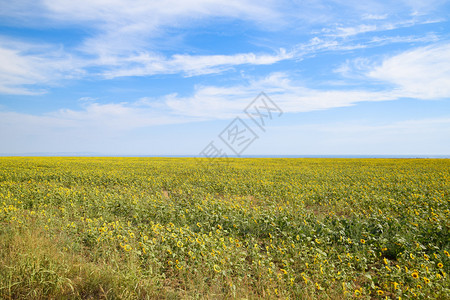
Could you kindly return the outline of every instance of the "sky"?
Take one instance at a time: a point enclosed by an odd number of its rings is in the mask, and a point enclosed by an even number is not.
[[[63,153],[106,155],[197,155],[209,157],[239,155],[450,155],[450,2],[437,0],[362,1],[322,0],[285,1],[281,0],[200,0],[134,1],[112,0],[0,0],[0,154]]]

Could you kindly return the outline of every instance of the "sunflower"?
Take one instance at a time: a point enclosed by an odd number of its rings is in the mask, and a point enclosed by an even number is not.
[[[385,293],[381,290],[378,290],[377,293],[378,295],[382,295]]]
[[[367,242],[363,239],[362,239],[359,241],[363,244],[365,244]]]
[[[418,272],[414,272],[410,275],[415,279],[418,279],[419,277],[419,276]]]
[[[443,264],[441,263],[439,263],[437,264],[438,268],[443,268]]]
[[[431,281],[426,277],[423,277],[423,279],[425,283],[426,284],[427,284]]]

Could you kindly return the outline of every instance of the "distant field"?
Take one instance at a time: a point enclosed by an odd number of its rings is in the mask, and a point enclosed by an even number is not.
[[[161,298],[182,299],[271,298],[309,299],[373,298],[404,299],[415,298],[448,299],[450,292],[450,160],[418,159],[326,159],[254,158],[222,160],[212,165],[195,158],[15,158],[2,157],[0,161],[0,298],[122,298],[126,299]]]

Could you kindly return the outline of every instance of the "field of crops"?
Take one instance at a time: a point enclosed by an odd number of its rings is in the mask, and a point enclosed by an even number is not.
[[[337,299],[345,298],[379,299],[410,299],[415,298],[448,299],[450,292],[450,160],[398,159],[231,159],[217,161],[212,165],[195,158],[0,158],[0,298],[132,298],[208,299],[243,298]]]

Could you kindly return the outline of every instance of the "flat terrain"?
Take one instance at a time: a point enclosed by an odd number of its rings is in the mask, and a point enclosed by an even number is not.
[[[2,157],[0,161],[0,298],[103,298],[114,299],[173,298],[203,299],[250,298],[335,299],[359,297],[363,299],[404,299],[415,298],[446,299],[450,293],[450,160],[410,159],[235,159],[212,161],[188,158],[16,158]]]

